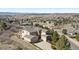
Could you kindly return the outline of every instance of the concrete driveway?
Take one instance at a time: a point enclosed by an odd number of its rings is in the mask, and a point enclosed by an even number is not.
[[[44,50],[54,50],[51,48],[51,44],[47,42],[44,41],[37,43],[34,44]]]

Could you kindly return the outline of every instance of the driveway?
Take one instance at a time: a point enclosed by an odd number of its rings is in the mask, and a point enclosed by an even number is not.
[[[51,44],[47,42],[44,41],[37,43],[34,44],[44,50],[54,50],[51,48]]]
[[[47,42],[46,43],[46,38],[47,36],[46,35],[42,35],[42,40],[44,40],[38,43],[36,43],[34,44],[44,50],[54,50],[51,48],[51,44]]]

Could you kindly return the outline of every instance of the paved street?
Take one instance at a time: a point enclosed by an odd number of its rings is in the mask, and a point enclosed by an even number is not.
[[[68,39],[71,45],[71,49],[74,50],[79,50],[79,42],[71,38],[66,35],[65,35]]]
[[[71,49],[74,50],[79,50],[79,47],[73,43],[74,42],[69,41],[71,45]]]

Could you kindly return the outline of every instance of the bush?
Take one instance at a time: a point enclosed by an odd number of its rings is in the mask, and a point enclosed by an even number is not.
[[[53,49],[56,49],[56,43],[59,39],[59,34],[55,31],[52,36],[52,40],[51,45]]]
[[[79,42],[79,34],[78,35],[77,33],[76,38]]]
[[[51,43],[56,43],[59,39],[59,34],[55,31],[52,36],[52,40],[53,42]]]
[[[45,33],[48,35],[53,35],[54,31],[55,30],[49,30]]]
[[[63,34],[67,34],[67,29],[63,29],[62,32]]]
[[[5,22],[0,22],[0,29],[2,30],[6,29],[7,26]]]
[[[56,49],[61,50],[66,50],[70,49],[70,44],[67,38],[63,35],[62,35],[56,44]]]
[[[35,26],[39,26],[39,24],[35,24]]]
[[[51,49],[52,48],[56,50],[56,46],[55,45],[51,45]]]

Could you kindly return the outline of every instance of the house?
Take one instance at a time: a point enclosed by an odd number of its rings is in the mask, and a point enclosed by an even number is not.
[[[69,36],[73,36],[75,33],[75,29],[71,27],[67,29],[67,33]]]
[[[21,31],[21,37],[25,40],[29,41],[30,42],[35,42],[33,43],[40,41],[41,39],[41,29],[36,27],[29,26],[25,26]]]
[[[50,40],[48,36],[50,35],[46,35],[46,32],[47,30],[36,27],[29,26],[25,26],[20,32],[21,32],[21,39],[22,37],[24,41],[25,40],[29,42],[34,42],[32,43],[40,42],[42,40],[46,42],[51,40],[51,38]]]
[[[77,29],[70,27],[71,28],[67,28],[67,34],[71,37],[75,37],[77,33],[78,35],[79,33],[79,29]]]
[[[75,32],[68,32],[68,36],[71,37],[75,37],[76,36]]]

